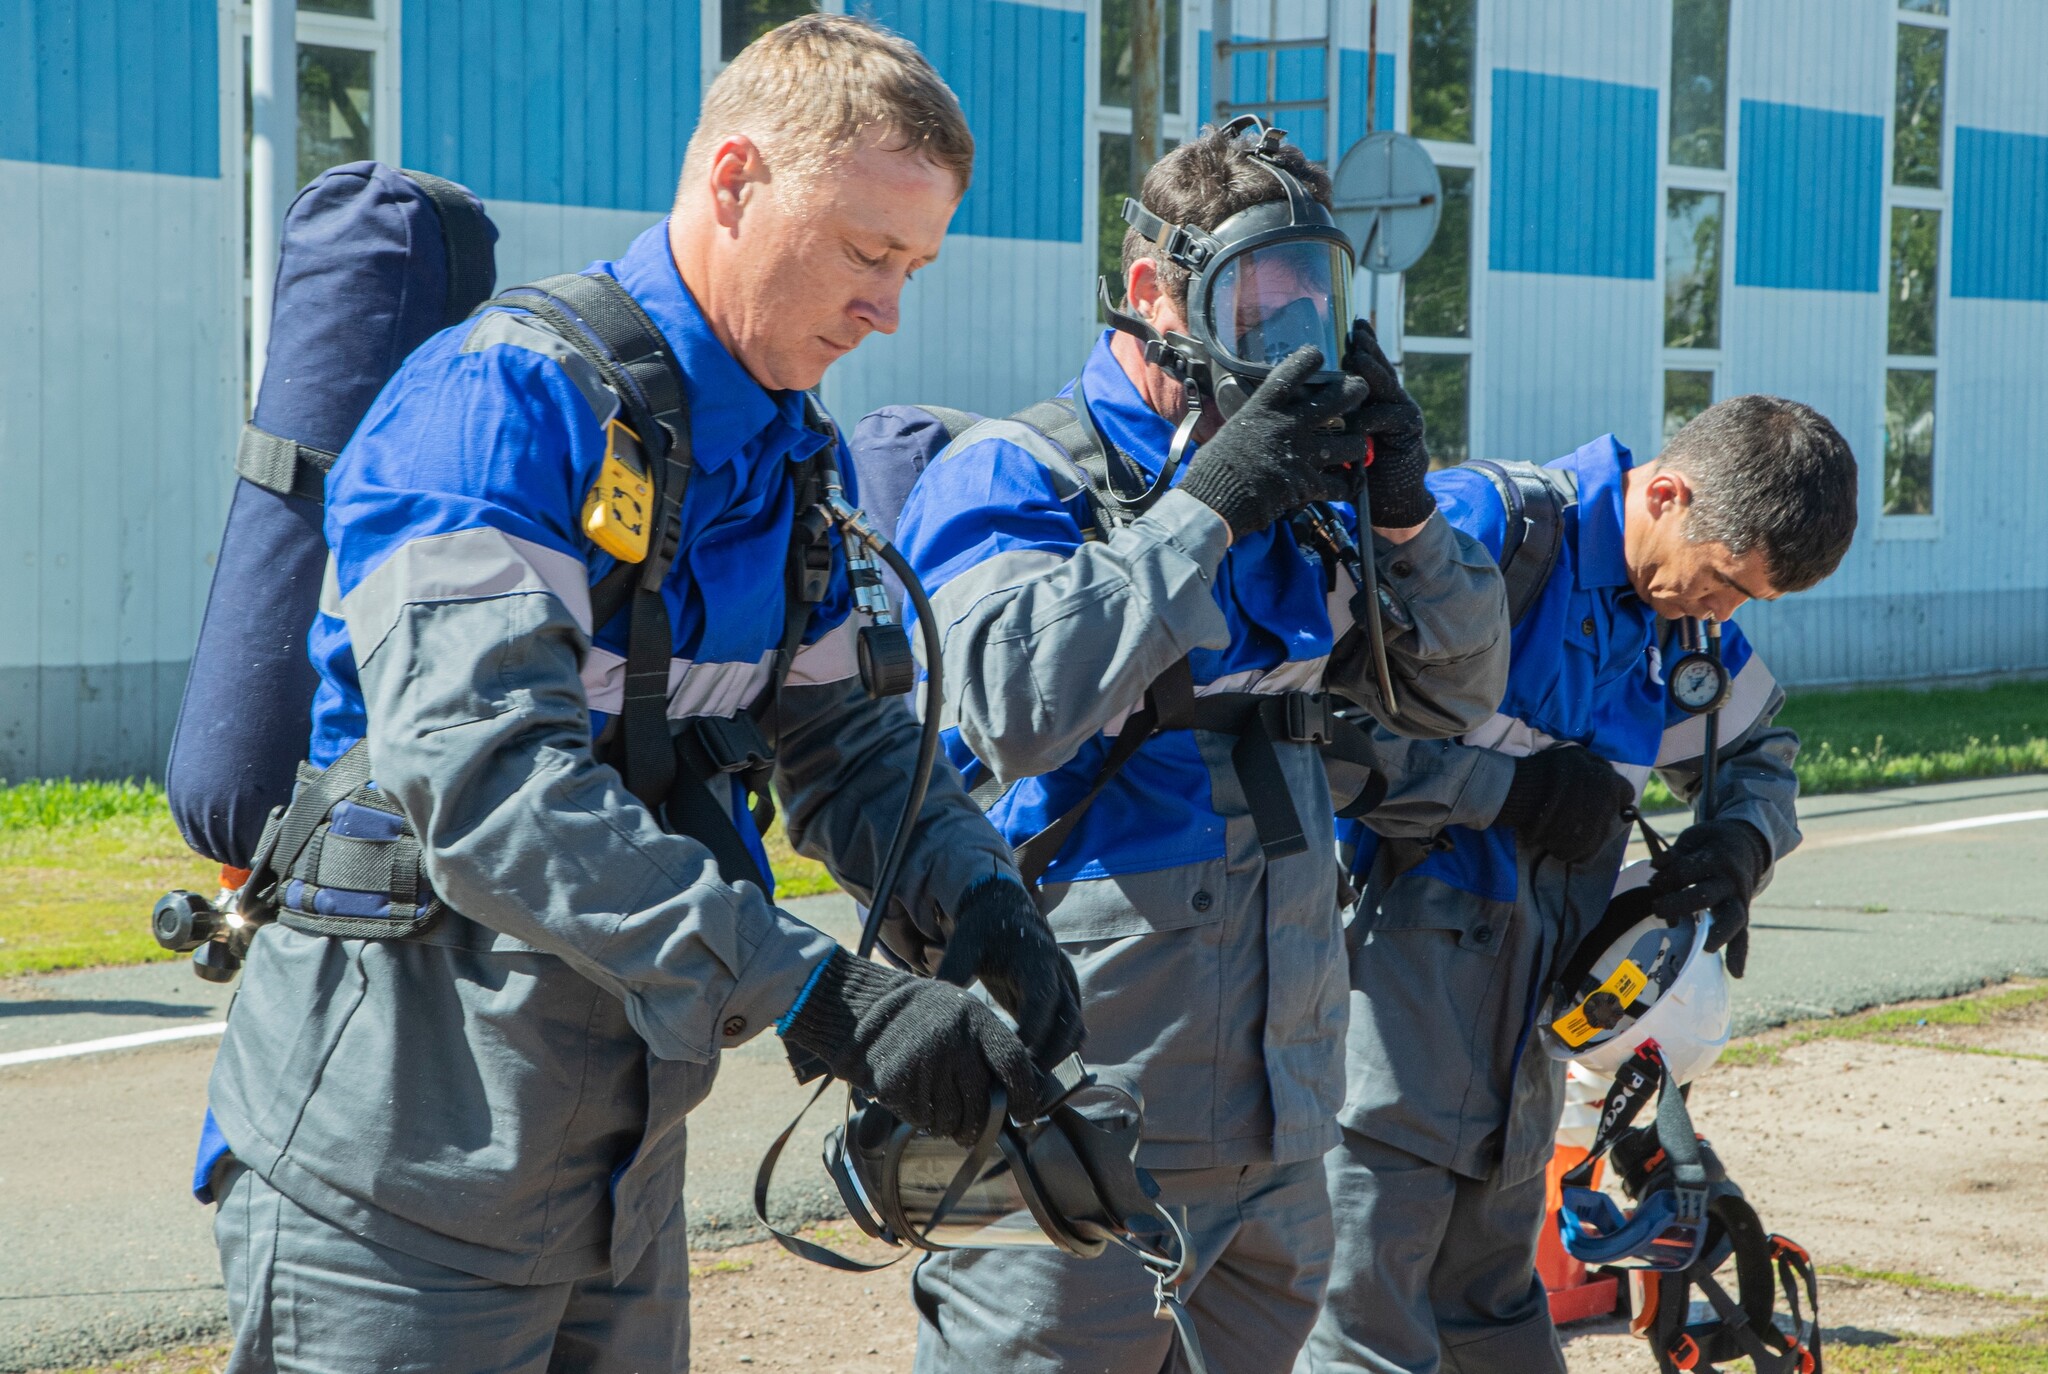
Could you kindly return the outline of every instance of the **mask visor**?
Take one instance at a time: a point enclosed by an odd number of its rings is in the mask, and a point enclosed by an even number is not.
[[[1324,373],[1338,373],[1351,317],[1349,293],[1352,265],[1349,254],[1327,239],[1297,238],[1266,242],[1237,253],[1217,265],[1206,301],[1208,331],[1223,353],[1216,361],[1231,373],[1260,378],[1301,347],[1312,344],[1322,352]]]

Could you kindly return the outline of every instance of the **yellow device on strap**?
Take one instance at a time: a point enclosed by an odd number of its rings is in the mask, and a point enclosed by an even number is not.
[[[1574,1049],[1580,1048],[1602,1030],[1611,1029],[1619,1023],[1619,1014],[1631,1006],[1647,986],[1649,979],[1640,966],[1625,958],[1612,974],[1570,1012],[1554,1021],[1552,1029],[1567,1046]]]
[[[607,447],[599,475],[587,494],[582,513],[583,530],[593,543],[624,563],[643,562],[648,553],[654,509],[652,488],[638,434],[614,418],[606,424]]]

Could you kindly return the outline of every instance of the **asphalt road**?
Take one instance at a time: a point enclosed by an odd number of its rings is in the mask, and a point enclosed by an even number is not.
[[[223,1303],[209,1229],[211,1214],[185,1192],[215,1039],[207,1035],[139,1049],[10,1064],[23,1051],[219,1021],[227,995],[174,964],[0,981],[0,1361],[0,1373],[71,1364],[218,1332]],[[2048,977],[2048,777],[2036,776],[1818,799],[1803,808],[1808,843],[1784,863],[1756,909],[1750,976],[1736,987],[1737,1032],[1909,998],[1948,995],[2017,974]],[[690,1221],[700,1249],[752,1239],[750,1184],[761,1151],[808,1095],[791,1080],[772,1036],[728,1055],[714,1094],[691,1119]],[[839,1215],[814,1145],[833,1117],[823,1102],[788,1153],[772,1211],[779,1223]],[[851,941],[852,905],[838,896],[791,904],[802,916]]]

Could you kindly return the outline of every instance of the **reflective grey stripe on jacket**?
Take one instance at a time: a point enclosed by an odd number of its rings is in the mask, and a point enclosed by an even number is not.
[[[1106,879],[1046,886],[1050,920],[1082,979],[1090,1064],[1134,1073],[1147,1103],[1141,1162],[1156,1168],[1310,1159],[1336,1141],[1346,1003],[1331,803],[1356,798],[1363,778],[1331,779],[1314,747],[1281,742],[1275,748],[1310,846],[1305,854],[1267,864],[1223,735],[1196,731],[1226,841],[1223,857]],[[1224,525],[1207,507],[1176,490],[1127,527],[1066,553],[1005,553],[952,579],[934,596],[947,669],[945,718],[1002,780],[1033,776],[1064,765],[1087,739],[1127,717],[1153,679],[1193,648],[1227,643],[1212,580],[1226,550]],[[1482,547],[1435,517],[1413,541],[1377,549],[1379,568],[1418,626],[1389,645],[1423,730],[1467,729],[1494,709],[1506,677],[1507,641],[1500,576]],[[1409,816],[1446,815],[1471,779],[1442,773],[1435,757],[1393,760],[1395,809]],[[1280,670],[1237,689],[1280,690],[1322,685],[1368,700],[1366,657],[1340,642],[1340,652],[1306,683]]]
[[[211,1106],[236,1155],[310,1210],[412,1254],[507,1283],[548,1282],[631,1267],[683,1186],[684,1114],[709,1091],[719,1050],[757,1035],[785,1011],[832,941],[772,906],[753,884],[730,881],[696,840],[664,833],[611,769],[593,760],[584,683],[587,621],[565,574],[492,530],[440,538],[430,558],[393,557],[343,602],[363,683],[375,780],[403,806],[422,840],[430,883],[455,912],[421,939],[376,943],[320,939],[269,926],[256,939],[212,1081]],[[869,702],[854,678],[788,687],[766,727],[779,750],[776,778],[797,844],[830,862],[863,896],[892,833],[916,748],[917,725],[900,701]],[[890,932],[914,950],[973,883],[1014,869],[999,838],[950,776],[934,780]]]
[[[1345,1127],[1477,1179],[1497,1170],[1510,1183],[1541,1169],[1550,1157],[1562,1093],[1562,1065],[1550,1059],[1531,1031],[1517,1066],[1515,1057],[1544,981],[1601,919],[1628,840],[1624,835],[1593,861],[1572,867],[1518,845],[1519,902],[1492,902],[1416,871],[1397,878],[1369,916],[1371,935],[1354,949]],[[1785,698],[1759,657],[1749,660],[1724,711],[1717,777],[1719,815],[1754,823],[1779,857],[1797,847],[1796,733],[1771,723]],[[1704,735],[1690,719],[1667,731],[1656,769],[1682,797],[1697,791]],[[1468,745],[1433,745],[1437,751],[1500,757]]]

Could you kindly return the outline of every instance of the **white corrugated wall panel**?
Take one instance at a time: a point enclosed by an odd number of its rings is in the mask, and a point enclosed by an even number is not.
[[[865,413],[884,404],[926,401],[1000,416],[1052,394],[1077,372],[1095,336],[1091,245],[1078,243],[952,235],[935,263],[921,270],[902,295],[899,330],[893,336],[873,335],[831,369],[824,387],[825,402],[848,429]]]
[[[10,572],[0,587],[0,775],[122,772],[160,765],[204,600],[228,492],[240,405],[234,394],[240,331],[225,245],[230,244],[225,189],[220,180],[0,161],[0,238],[10,262],[25,264],[9,318],[30,344],[0,352],[0,536]]]
[[[487,203],[488,212],[501,233],[494,251],[499,289],[563,273],[579,271],[595,261],[618,259],[641,231],[663,218],[663,212],[582,207],[495,199]]]

